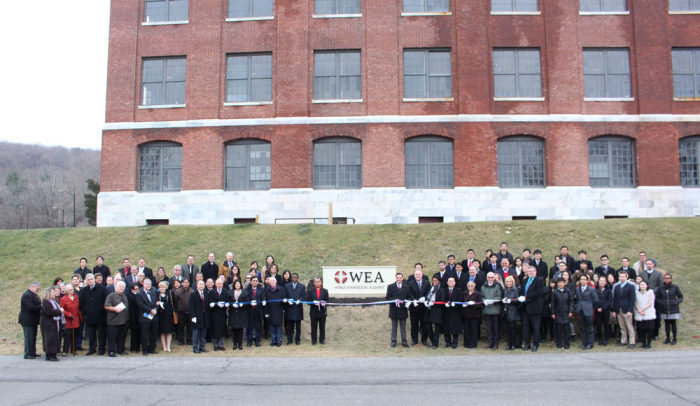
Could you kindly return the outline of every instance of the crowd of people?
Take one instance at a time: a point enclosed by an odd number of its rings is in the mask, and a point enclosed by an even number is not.
[[[548,339],[567,350],[578,335],[585,350],[614,341],[620,346],[650,348],[652,341],[658,338],[662,319],[665,327],[665,344],[677,344],[677,327],[683,295],[669,273],[657,269],[657,262],[642,251],[634,265],[624,256],[618,269],[612,267],[607,255],[600,255],[600,266],[595,267],[582,249],[575,260],[563,245],[552,267],[542,260],[542,251],[524,249],[521,256],[513,257],[504,241],[498,251],[486,250],[485,261],[478,261],[472,248],[462,262],[452,255],[438,262],[438,270],[429,278],[420,263],[416,263],[412,274],[405,279],[403,273],[397,273],[395,282],[387,286],[386,296],[391,322],[391,348],[397,345],[399,332],[403,347],[410,347],[406,328],[410,320],[410,344],[437,347],[443,335],[446,347],[457,348],[461,334],[465,348],[477,348],[484,324],[488,348],[497,350],[503,340],[506,350],[521,349],[535,351]],[[300,344],[304,305],[308,305],[311,324],[311,345],[325,344],[325,326],[329,296],[320,276],[301,284],[298,274],[286,270],[281,273],[273,257],[269,255],[260,269],[254,260],[243,274],[230,251],[219,265],[211,252],[203,265],[197,267],[194,256],[188,255],[185,265],[176,265],[170,277],[162,266],[154,272],[141,257],[133,267],[127,258],[113,274],[100,255],[90,270],[87,258],[81,258],[69,282],[59,278],[39,296],[41,285],[33,281],[22,297],[19,321],[23,328],[25,341],[24,359],[40,358],[36,351],[37,325],[40,329],[46,359],[50,361],[84,350],[83,341],[88,340],[87,355],[126,356],[126,336],[130,335],[129,349],[132,353],[155,354],[158,339],[161,351],[172,352],[173,334],[179,345],[191,345],[194,353],[208,352],[206,343],[212,343],[214,351],[226,351],[226,338],[230,337],[233,350],[243,350],[243,344],[260,346],[263,339],[270,339],[270,345],[280,347],[286,335],[286,345]]]

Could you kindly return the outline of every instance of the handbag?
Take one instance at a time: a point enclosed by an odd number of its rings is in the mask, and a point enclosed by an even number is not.
[[[173,309],[173,322],[174,324],[178,324],[178,315],[174,308],[174,303],[172,297],[172,292],[169,292],[169,294],[171,302]]]

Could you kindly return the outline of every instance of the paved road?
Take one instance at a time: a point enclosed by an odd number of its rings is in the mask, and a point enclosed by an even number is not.
[[[541,354],[526,353],[501,355],[438,357],[366,358],[285,358],[149,357],[131,356],[123,358],[87,357],[70,358],[57,363],[49,363],[42,360],[26,361],[17,356],[0,356],[0,405],[50,404],[55,405],[107,404],[230,405],[326,405],[461,404],[526,405],[569,404],[700,405],[700,351],[635,352],[613,353]]]

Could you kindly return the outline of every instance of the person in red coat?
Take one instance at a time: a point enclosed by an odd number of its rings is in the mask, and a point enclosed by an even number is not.
[[[79,299],[77,294],[75,294],[74,289],[72,285],[65,285],[65,293],[60,302],[60,307],[64,309],[64,315],[66,320],[63,347],[63,353],[64,355],[70,352],[74,355],[76,354],[76,345],[75,345],[79,327],[80,327],[82,320],[82,316],[79,307]]]

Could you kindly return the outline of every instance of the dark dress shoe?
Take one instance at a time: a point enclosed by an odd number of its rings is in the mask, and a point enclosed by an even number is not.
[[[30,359],[32,360],[36,358],[32,355],[26,355],[25,354],[24,359]]]
[[[395,348],[397,344],[396,342],[392,342],[390,346],[391,348]]]
[[[247,343],[246,343],[248,347],[251,347],[252,345],[252,341],[247,341]]]
[[[109,357],[116,357],[116,354],[113,352],[109,352]]]
[[[295,342],[296,345],[300,345],[300,341],[298,340],[296,341]]]
[[[239,345],[238,348],[238,350],[243,350],[243,346],[241,345]]]
[[[571,347],[569,346],[571,345],[567,344],[565,346],[564,344],[564,349],[567,350]]]
[[[317,344],[316,341],[312,341],[312,345],[316,346],[315,345]]]
[[[671,342],[669,338],[668,337],[664,340],[663,344],[670,344],[670,342]]]
[[[630,349],[634,349],[635,348],[635,344],[629,344],[628,348]]]
[[[198,354],[201,352],[197,349],[193,349],[193,353]]]
[[[452,349],[456,349],[458,345],[456,342],[453,342],[452,345]]]
[[[105,355],[105,351],[100,351],[99,350],[98,355],[101,356]]]
[[[256,342],[255,345],[256,347],[260,347],[261,345],[261,343],[260,342]]]
[[[57,362],[60,360],[55,356],[48,358],[47,360],[51,362]]]
[[[155,354],[153,355],[158,354],[158,352],[154,350],[155,351],[149,351],[149,354]]]
[[[290,339],[288,339],[286,345],[291,345],[292,344],[292,340]]]
[[[209,351],[204,348],[200,348],[200,349],[199,351],[203,353],[205,353]]]
[[[96,351],[92,350],[89,351],[84,355],[88,356],[92,355],[96,353]]]
[[[129,355],[125,352],[121,352],[119,353],[118,354],[118,355],[122,356],[126,356]]]
[[[523,351],[527,351],[531,349],[531,346],[529,345],[525,345],[527,346],[523,347]]]
[[[538,350],[538,345],[534,345],[533,347],[532,345],[532,352],[537,352]]]
[[[406,348],[409,348],[410,347],[407,342],[403,342],[405,343],[402,343],[402,346]]]
[[[325,345],[325,343],[326,345],[325,340],[319,340],[319,342],[321,345]]]
[[[143,354],[143,356],[148,356],[148,352],[146,351],[144,351]]]
[[[671,345],[676,345],[677,343],[677,341],[675,337],[674,337],[671,342]]]

